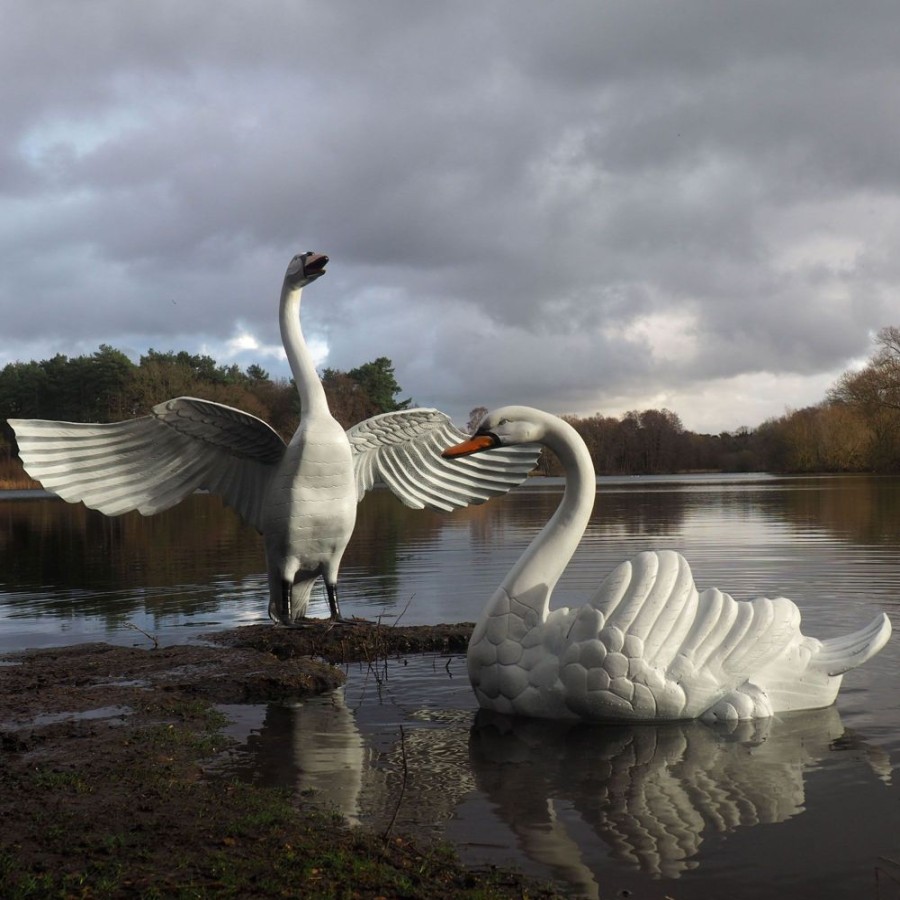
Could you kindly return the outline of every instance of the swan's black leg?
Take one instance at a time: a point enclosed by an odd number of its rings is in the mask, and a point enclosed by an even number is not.
[[[281,582],[282,621],[283,624],[291,624],[291,605],[293,582],[285,580]]]
[[[338,602],[337,589],[337,584],[331,584],[326,582],[326,588],[332,621],[342,621]]]

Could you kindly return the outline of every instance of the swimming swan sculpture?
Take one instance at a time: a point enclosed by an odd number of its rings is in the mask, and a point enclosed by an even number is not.
[[[306,615],[312,585],[319,576],[324,578],[332,619],[340,619],[337,585],[339,565],[355,526],[357,503],[376,482],[385,483],[407,507],[452,510],[505,493],[524,479],[536,461],[538,448],[511,448],[466,468],[441,458],[441,450],[465,436],[446,415],[434,409],[420,408],[382,414],[361,422],[345,432],[329,411],[326,395],[301,331],[299,316],[302,288],[323,275],[329,257],[311,251],[292,258],[283,280],[279,315],[282,340],[300,397],[301,422],[289,445],[263,420],[225,405],[183,396],[156,405],[149,416],[107,425],[10,419],[27,473],[68,502],[81,502],[110,516],[136,510],[147,516],[169,508],[199,489],[217,494],[263,535],[268,572],[269,614],[274,621],[289,624]]]
[[[868,626],[848,636],[821,641],[801,634],[798,606],[786,598],[739,601],[714,588],[698,592],[685,558],[673,551],[645,552],[615,568],[584,607],[549,610],[550,594],[579,543],[590,518],[596,491],[596,479],[589,452],[576,430],[558,418],[528,407],[506,407],[487,414],[472,438],[443,452],[446,457],[459,459],[493,448],[538,442],[556,453],[567,476],[564,496],[556,512],[506,576],[481,615],[468,645],[467,670],[481,707],[503,713],[554,719],[619,720],[704,719],[708,721],[730,721],[770,716],[777,712],[824,707],[835,701],[843,673],[870,659],[884,646],[892,630],[887,615],[881,614]]]

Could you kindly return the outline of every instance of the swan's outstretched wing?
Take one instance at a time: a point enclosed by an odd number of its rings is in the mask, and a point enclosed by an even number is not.
[[[536,463],[540,448],[536,445],[525,445],[492,450],[473,456],[449,460],[440,457],[443,450],[465,439],[467,435],[456,428],[444,413],[434,409],[419,408],[377,415],[351,428],[347,433],[354,455],[358,499],[378,481],[387,485],[405,505],[414,508],[430,508],[447,511],[482,502],[505,493],[523,481]]]
[[[151,416],[110,424],[92,424],[10,419],[26,471],[46,488],[69,502],[81,502],[110,516],[134,510],[148,515],[167,509],[195,491],[204,489],[219,495],[251,525],[261,530],[262,505],[271,473],[284,451],[284,441],[267,425],[255,417],[221,404],[181,396],[154,406]]]

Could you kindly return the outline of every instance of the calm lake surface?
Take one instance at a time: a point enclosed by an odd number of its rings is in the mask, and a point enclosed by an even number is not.
[[[285,785],[378,830],[386,827],[454,841],[466,861],[509,864],[558,883],[574,896],[651,898],[900,897],[900,636],[896,635],[878,657],[847,675],[835,708],[743,725],[730,733],[695,723],[628,727],[568,726],[493,718],[477,712],[461,657],[413,657],[377,667],[350,666],[348,684],[337,692],[292,705],[226,707],[238,745],[218,764],[223,773],[262,783]],[[689,559],[699,588],[717,586],[738,598],[787,595],[801,607],[805,633],[825,638],[856,629],[883,609],[900,628],[900,479],[867,477],[779,478],[764,476],[600,479],[594,518],[553,599],[553,605],[580,605],[615,565],[643,549],[678,549]],[[213,497],[197,496],[160,516],[111,518],[34,493],[0,493],[0,652],[97,640],[150,646],[137,628],[168,643],[202,639],[203,633],[266,620],[266,585],[261,540]],[[448,516],[407,510],[383,490],[367,496],[341,571],[344,614],[406,624],[474,621],[494,588],[559,502],[562,484],[556,479],[534,479],[505,498]],[[327,601],[320,590],[309,614],[327,616]]]

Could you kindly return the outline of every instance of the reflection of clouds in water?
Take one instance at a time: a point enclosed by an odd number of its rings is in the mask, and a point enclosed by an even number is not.
[[[592,896],[598,896],[598,885],[571,830],[564,823],[574,817],[601,838],[617,861],[652,875],[675,877],[697,865],[695,858],[706,834],[731,832],[738,828],[782,822],[803,811],[805,770],[827,755],[835,741],[858,744],[879,776],[886,770],[883,755],[870,750],[845,732],[835,707],[824,710],[741,724],[728,734],[697,722],[636,726],[564,726],[479,713],[471,733],[470,754],[478,785],[515,834],[525,855],[545,864]]]

